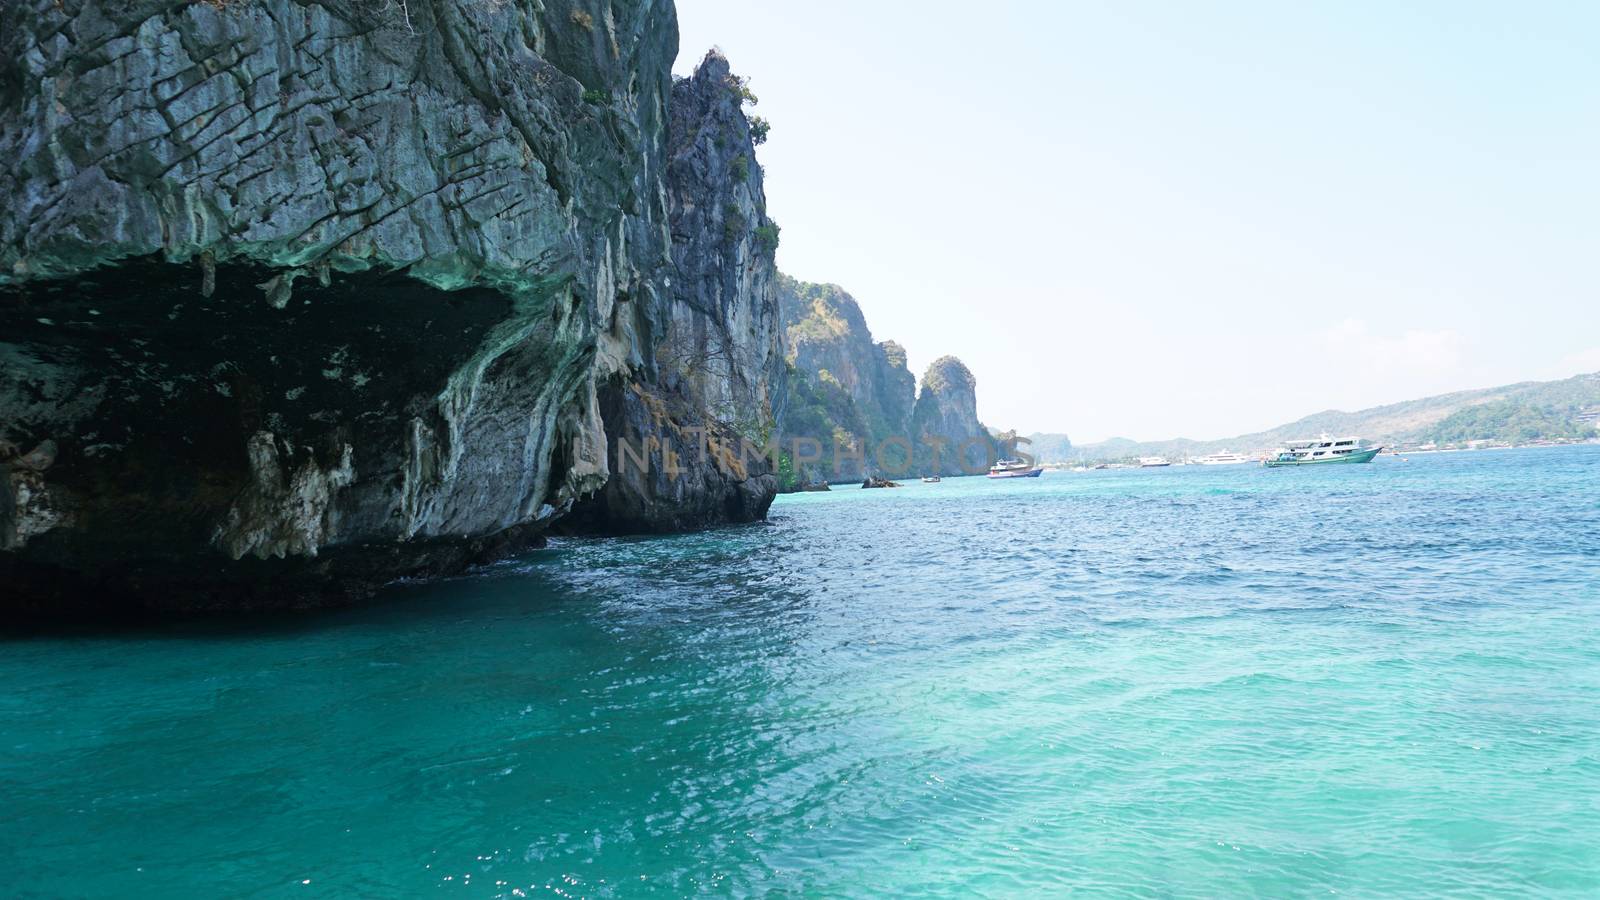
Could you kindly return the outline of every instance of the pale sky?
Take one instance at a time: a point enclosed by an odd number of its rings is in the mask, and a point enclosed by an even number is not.
[[[1458,389],[1600,369],[1600,3],[1156,2],[877,2],[866,0],[678,0],[683,73],[715,43],[750,83],[773,130],[761,154],[771,215],[782,225],[779,268],[801,279],[839,283],[859,300],[876,337],[904,343],[914,372],[950,352],[977,374],[980,417],[990,426],[1068,433],[1078,443],[1114,436],[1219,438],[1279,424],[1326,408],[1352,409]]]

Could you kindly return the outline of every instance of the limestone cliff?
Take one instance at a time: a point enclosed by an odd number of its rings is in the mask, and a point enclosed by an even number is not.
[[[987,428],[978,420],[976,408],[976,379],[968,368],[955,356],[944,356],[934,361],[925,372],[912,417],[911,430],[917,449],[918,469],[936,471],[940,474],[979,473],[994,462],[999,451]]]
[[[719,422],[762,418],[773,379],[769,234],[754,158],[742,188],[700,166],[727,165],[699,135],[743,127],[708,88],[674,89],[675,10],[660,0],[543,2],[293,0],[13,0],[0,7],[0,350],[0,578],[11,606],[53,612],[75,605],[247,608],[312,604],[362,595],[395,576],[446,571],[533,540],[610,477],[611,437],[637,391],[683,400]],[[760,516],[771,481],[747,475],[685,487],[684,505],[714,499],[682,525]],[[697,372],[674,369],[670,347],[717,347],[723,355]],[[726,76],[726,62],[708,62],[708,83]]]
[[[745,90],[723,57],[713,50],[690,78],[678,80],[672,89],[667,147],[667,199],[673,267],[657,303],[633,305],[636,332],[654,337],[642,346],[653,355],[646,365],[626,365],[600,386],[601,410],[611,451],[611,477],[600,491],[580,503],[560,525],[565,530],[595,532],[662,532],[761,518],[778,488],[769,458],[761,453],[773,428],[772,393],[781,388],[784,371],[779,339],[774,257],[778,228],[767,216],[762,175],[744,106]]]
[[[893,341],[875,342],[856,299],[836,285],[806,283],[779,275],[778,296],[784,346],[789,369],[780,429],[784,447],[792,451],[784,458],[783,488],[792,490],[810,482],[858,482],[868,475],[951,475],[983,470],[998,452],[976,415],[975,378],[957,358],[945,356],[929,367],[919,396],[916,380],[907,367],[905,350]],[[821,457],[809,462],[793,453],[795,438],[815,440]],[[966,443],[965,466],[956,454]]]
[[[856,300],[837,285],[804,283],[782,275],[779,280],[779,307],[784,310],[783,333],[788,361],[804,373],[828,373],[857,404],[869,427],[876,432],[891,433],[903,430],[909,418],[915,395],[915,380],[906,366],[906,352],[895,342],[876,343]]]
[[[884,438],[906,434],[915,397],[915,379],[906,366],[905,350],[892,342],[876,343],[856,300],[837,285],[809,283],[779,275],[778,300],[786,360],[792,370],[783,434],[788,438],[811,437],[820,443],[823,458],[809,465],[802,460],[792,481],[857,481],[877,469],[873,453]]]

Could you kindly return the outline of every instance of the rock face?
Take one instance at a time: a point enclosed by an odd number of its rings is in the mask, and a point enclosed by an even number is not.
[[[907,367],[905,350],[894,341],[875,342],[856,300],[838,286],[806,283],[779,275],[778,296],[788,371],[780,428],[785,454],[781,476],[783,490],[795,490],[814,482],[871,482],[879,476],[953,475],[983,471],[999,452],[976,415],[975,378],[957,358],[945,356],[929,367],[919,396],[916,380]],[[820,457],[810,461],[794,451],[796,439],[813,441]]]
[[[918,468],[938,474],[980,474],[997,459],[1000,450],[986,427],[977,418],[975,393],[976,379],[965,365],[954,356],[944,356],[931,363],[924,375],[912,418],[911,431],[916,438]]]
[[[635,304],[635,332],[660,337],[642,343],[655,354],[648,364],[625,366],[601,387],[601,412],[612,453],[611,477],[597,494],[581,502],[560,526],[569,531],[675,531],[763,517],[778,487],[769,456],[762,452],[773,430],[772,392],[781,389],[784,372],[780,345],[774,262],[778,227],[767,217],[762,177],[743,103],[743,85],[714,50],[691,77],[673,85],[667,147],[667,193],[673,265],[667,288],[653,303]]]
[[[709,58],[695,87],[672,86],[677,26],[671,4],[649,0],[528,4],[457,0],[173,3],[168,0],[13,0],[0,7],[0,299],[0,578],[10,610],[58,613],[74,606],[248,608],[318,604],[362,595],[396,576],[438,573],[532,542],[611,476],[613,440],[657,400],[718,428],[771,416],[764,392],[774,389],[770,227],[752,152],[740,185],[711,131],[750,149],[742,114],[705,84],[733,92],[724,60]],[[770,499],[770,475],[747,471],[616,493],[586,517],[591,528],[681,527],[760,517]],[[677,346],[724,348],[700,371],[675,369]]]
[[[911,413],[916,381],[907,367],[905,350],[893,342],[875,343],[856,299],[836,285],[804,283],[782,275],[779,281],[780,306],[784,311],[783,332],[788,360],[798,371],[837,383],[855,403],[868,428],[876,432],[891,433],[902,430]]]
[[[804,482],[824,481],[857,482],[875,469],[874,451],[886,436],[905,436],[915,398],[915,379],[906,366],[905,350],[893,342],[876,343],[855,298],[836,285],[807,283],[779,275],[778,296],[786,361],[791,369],[783,430],[785,438],[808,437],[817,440],[823,457],[814,463],[801,462],[793,480]]]

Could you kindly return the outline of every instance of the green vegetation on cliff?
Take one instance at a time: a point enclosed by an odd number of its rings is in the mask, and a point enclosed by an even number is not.
[[[779,473],[779,491],[791,491],[811,482],[827,480],[834,467],[834,443],[836,439],[844,446],[853,446],[870,432],[854,400],[838,379],[825,369],[811,375],[790,365],[788,366],[782,430],[785,440],[781,445]],[[823,459],[809,464],[797,463],[794,458],[792,440],[795,436],[812,438],[816,442]]]

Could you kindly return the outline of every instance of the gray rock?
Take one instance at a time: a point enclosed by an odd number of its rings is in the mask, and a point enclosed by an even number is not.
[[[911,427],[918,449],[918,467],[920,471],[939,475],[981,474],[999,458],[1000,449],[988,430],[977,418],[975,392],[976,380],[970,370],[955,356],[944,356],[934,361],[926,370],[913,414]]]
[[[84,605],[239,609],[349,601],[398,576],[438,574],[532,543],[611,474],[603,400],[636,383],[715,408],[717,422],[770,417],[772,328],[755,229],[766,223],[757,166],[741,190],[711,177],[722,161],[676,126],[710,118],[741,128],[744,119],[682,106],[669,73],[678,44],[673,6],[654,0],[528,4],[455,0],[175,3],[164,0],[13,0],[0,7],[0,290],[0,442],[57,448],[47,468],[0,455],[0,571],[12,609],[50,613]],[[731,491],[685,521],[752,518],[764,511],[759,473],[747,486],[701,483],[678,500],[693,507],[695,490]],[[693,376],[664,368],[663,342],[691,335],[689,347],[730,344],[728,358]],[[715,254],[704,243],[725,203],[749,218]]]
[[[783,373],[773,259],[776,229],[766,214],[765,194],[739,82],[720,53],[712,50],[690,78],[675,82],[671,97],[666,186],[674,268],[666,291],[631,304],[634,333],[652,337],[637,343],[652,365],[629,365],[601,389],[600,406],[611,454],[612,478],[593,496],[580,502],[560,527],[573,532],[667,532],[762,518],[775,495],[777,483],[767,446],[774,428],[773,393],[780,390]]]

